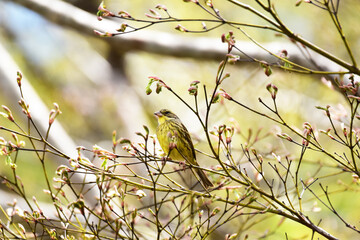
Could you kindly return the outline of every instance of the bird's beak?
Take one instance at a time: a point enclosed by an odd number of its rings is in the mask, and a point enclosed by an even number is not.
[[[163,116],[160,111],[158,111],[153,114],[157,117],[158,117],[158,118]]]

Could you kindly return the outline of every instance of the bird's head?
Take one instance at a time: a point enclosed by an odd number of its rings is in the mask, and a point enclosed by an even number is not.
[[[154,113],[154,114],[158,119],[158,123],[160,124],[168,120],[175,119],[179,119],[176,115],[169,110],[167,109],[162,109],[159,111]]]

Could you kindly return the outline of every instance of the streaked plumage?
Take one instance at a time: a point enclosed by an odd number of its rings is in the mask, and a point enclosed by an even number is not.
[[[175,114],[165,108],[159,111],[154,113],[158,118],[158,126],[156,131],[157,137],[161,147],[166,154],[170,153],[170,157],[175,160],[179,160],[184,159],[189,163],[196,166],[199,166],[196,160],[195,150],[189,133],[185,126],[184,126],[179,118]],[[205,187],[207,188],[214,186],[202,170],[198,168],[194,168],[194,169]]]

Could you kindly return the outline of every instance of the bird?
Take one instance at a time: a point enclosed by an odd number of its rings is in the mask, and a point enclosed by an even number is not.
[[[187,129],[176,114],[167,109],[162,109],[154,113],[158,120],[158,125],[156,131],[157,138],[162,149],[171,159],[179,161],[183,159],[189,164],[196,166],[194,169],[199,178],[203,185],[206,189],[214,186],[202,169],[198,168],[199,166],[197,162],[196,157],[194,146],[189,133]]]

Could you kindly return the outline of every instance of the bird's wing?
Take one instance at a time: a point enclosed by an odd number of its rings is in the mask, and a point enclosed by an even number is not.
[[[182,156],[186,160],[190,163],[196,165],[197,165],[196,160],[195,150],[189,133],[186,128],[182,123],[179,123],[183,126],[181,126],[184,131],[179,132],[178,142],[177,146],[178,145],[177,149]]]

